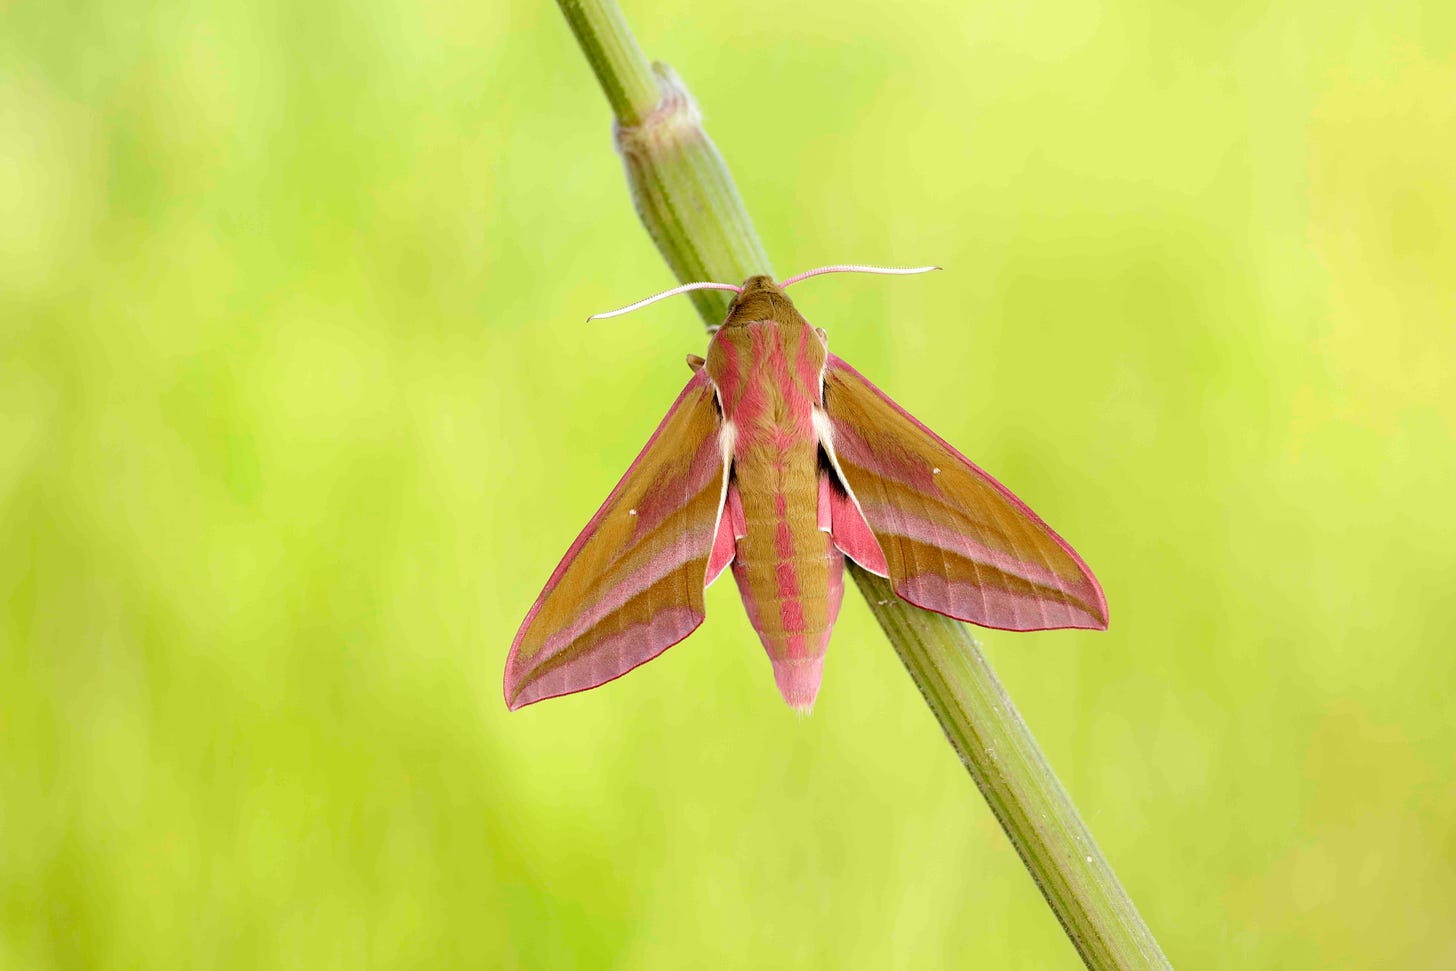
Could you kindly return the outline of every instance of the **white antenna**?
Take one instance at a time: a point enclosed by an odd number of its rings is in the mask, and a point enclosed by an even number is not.
[[[675,287],[645,298],[622,308],[589,316],[587,320],[611,318],[625,314],[668,297],[691,291],[707,289],[724,290],[741,293],[743,288],[732,284],[709,282],[692,282]]]
[[[910,268],[895,268],[852,264],[850,265],[835,265],[822,267],[801,273],[785,280],[777,285],[782,289],[809,278],[824,274],[844,272],[857,272],[890,275],[906,275],[917,274],[943,269],[938,266],[926,266]]]

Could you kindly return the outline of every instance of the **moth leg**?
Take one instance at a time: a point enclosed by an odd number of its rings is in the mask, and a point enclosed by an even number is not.
[[[695,373],[703,368],[705,364],[704,358],[693,354],[688,354],[686,357],[686,362],[690,369]]]

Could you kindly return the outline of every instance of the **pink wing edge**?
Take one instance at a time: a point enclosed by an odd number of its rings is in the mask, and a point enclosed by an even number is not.
[[[644,456],[661,435],[664,428],[690,394],[711,383],[704,370],[698,370],[693,376],[673,403],[625,473],[561,559],[523,621],[512,643],[506,662],[503,681],[503,694],[508,710],[513,711],[551,698],[564,697],[596,688],[622,677],[663,653],[692,634],[703,622],[706,614],[698,614],[691,627],[681,636],[642,658],[616,675],[571,690],[512,703],[513,676],[520,677],[517,670],[519,645],[527,630],[535,619],[548,595],[554,590],[561,577],[594,532],[605,511],[617,498],[636,471]],[[720,501],[714,533],[716,550],[718,533],[721,527],[727,490],[726,486],[720,489]]]
[[[826,362],[826,370],[834,369],[846,372],[861,381],[899,414],[988,482],[1019,511],[1044,530],[1071,558],[1091,585],[1096,597],[1096,604],[1102,623],[1102,627],[1085,627],[1080,629],[1106,630],[1110,622],[1109,610],[1102,586],[1080,555],[1049,525],[1009,489],[908,412],[891,397],[842,359],[830,352]],[[934,608],[925,606],[903,596],[896,590],[897,595],[919,608],[965,622],[969,622]],[[1004,627],[976,622],[971,622],[987,629],[1025,632],[1020,628]],[[853,493],[843,475],[836,470],[841,483],[849,494]],[[833,415],[829,415],[830,421],[834,421]]]

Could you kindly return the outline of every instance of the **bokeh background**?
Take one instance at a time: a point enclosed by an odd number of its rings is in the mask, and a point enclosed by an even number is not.
[[[12,0],[0,7],[0,968],[1077,967],[1075,955],[856,593],[849,593],[812,718],[787,711],[730,582],[709,591],[709,622],[687,642],[610,687],[507,715],[499,689],[506,648],[541,584],[688,377],[681,357],[705,344],[687,299],[588,328],[581,320],[672,283],[629,206],[603,100],[553,3],[524,1]],[[987,634],[987,652],[1171,959],[1181,967],[1449,967],[1456,963],[1456,776],[1453,772],[1456,574],[1456,7],[1441,3],[1036,1],[1025,3],[632,0],[626,8],[648,53],[673,63],[697,95],[780,274],[840,261],[945,265],[929,279],[822,278],[795,293],[839,353],[1016,490],[1076,545],[1106,584],[1114,623],[1109,633]]]

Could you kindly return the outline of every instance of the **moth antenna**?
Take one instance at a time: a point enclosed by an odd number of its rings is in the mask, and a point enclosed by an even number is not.
[[[711,282],[692,282],[675,287],[645,298],[622,308],[589,316],[586,321],[611,318],[625,314],[671,296],[691,291],[707,289],[726,290],[741,293],[743,288],[731,284]]]
[[[824,274],[844,272],[857,272],[890,275],[906,275],[917,274],[943,269],[939,266],[927,266],[908,268],[898,268],[851,264],[847,265],[833,265],[818,268],[790,277],[777,285],[783,290],[796,283],[809,278]]]

